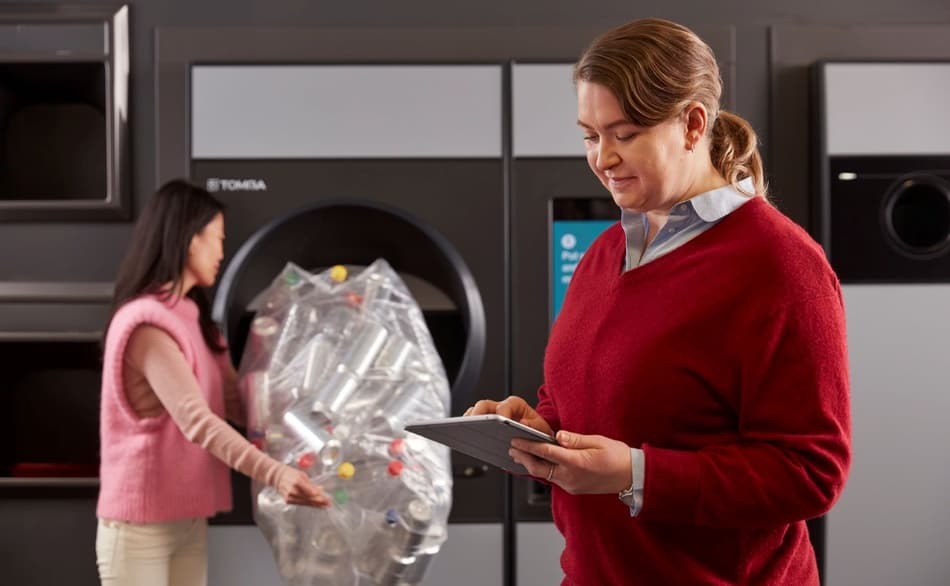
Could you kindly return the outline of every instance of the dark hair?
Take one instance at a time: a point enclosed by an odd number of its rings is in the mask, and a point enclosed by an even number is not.
[[[155,192],[146,204],[134,227],[128,247],[116,277],[110,317],[103,334],[103,343],[113,316],[123,304],[141,295],[161,293],[162,300],[180,294],[191,239],[224,210],[223,204],[203,189],[181,179],[175,179],[166,183]],[[220,332],[211,317],[210,303],[204,289],[194,286],[186,295],[196,303],[199,310],[199,325],[205,342],[212,351],[219,353],[225,350],[220,340]],[[164,290],[167,283],[171,283],[171,289]]]
[[[701,102],[708,112],[711,162],[720,174],[735,187],[743,178],[752,177],[756,194],[765,197],[767,193],[757,136],[749,123],[736,114],[720,110],[721,82],[718,65],[711,48],[687,27],[663,19],[651,18],[631,22],[608,31],[594,40],[581,56],[574,69],[574,80],[600,84],[609,89],[620,103],[626,117],[638,126],[651,127],[666,121],[694,101]]]

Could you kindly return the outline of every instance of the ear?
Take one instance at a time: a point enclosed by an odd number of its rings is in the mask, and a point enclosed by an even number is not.
[[[694,101],[689,103],[684,110],[684,116],[686,132],[685,138],[686,142],[686,148],[691,151],[705,134],[707,129],[708,118],[708,114],[704,105],[699,102]]]

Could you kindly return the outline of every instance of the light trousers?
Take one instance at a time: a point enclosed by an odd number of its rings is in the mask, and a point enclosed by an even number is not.
[[[145,524],[99,519],[96,540],[97,565],[102,586],[207,586],[207,520],[203,518]]]

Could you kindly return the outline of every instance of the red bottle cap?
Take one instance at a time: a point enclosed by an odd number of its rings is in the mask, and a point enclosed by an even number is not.
[[[316,455],[312,452],[307,452],[298,457],[298,464],[299,468],[303,469],[307,469],[312,467],[316,459]]]
[[[390,455],[394,457],[399,457],[405,453],[405,449],[404,440],[401,438],[397,438],[390,442],[388,450]]]

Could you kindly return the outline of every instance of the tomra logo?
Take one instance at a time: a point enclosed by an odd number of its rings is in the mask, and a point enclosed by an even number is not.
[[[268,189],[264,179],[242,179],[220,178],[209,178],[206,182],[206,188],[208,192],[229,191],[265,191]]]

